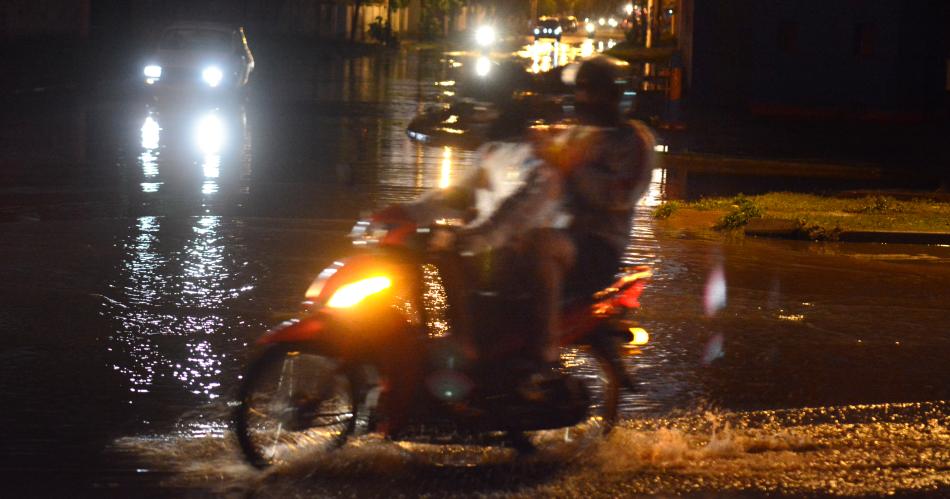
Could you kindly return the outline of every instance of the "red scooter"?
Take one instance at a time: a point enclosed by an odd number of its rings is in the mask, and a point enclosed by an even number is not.
[[[439,277],[445,256],[425,250],[435,229],[404,222],[381,225],[361,220],[354,229],[355,254],[335,262],[319,274],[306,293],[305,313],[266,332],[255,344],[258,350],[246,368],[232,425],[248,463],[262,469],[304,449],[328,450],[340,446],[354,434],[382,432],[390,439],[439,443],[501,444],[529,453],[556,428],[559,438],[584,439],[602,437],[617,423],[621,388],[634,389],[623,368],[622,352],[625,345],[646,343],[647,334],[632,321],[642,291],[652,272],[646,267],[628,268],[616,282],[584,301],[568,305],[563,313],[562,378],[544,387],[543,398],[524,393],[521,382],[530,371],[521,360],[526,343],[518,332],[532,326],[522,311],[528,298],[517,291],[468,286],[470,326],[477,344],[478,360],[473,362],[452,331],[449,280]]]

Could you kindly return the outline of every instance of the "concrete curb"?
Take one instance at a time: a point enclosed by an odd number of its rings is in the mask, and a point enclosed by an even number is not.
[[[827,163],[750,158],[707,154],[685,153],[666,153],[660,155],[664,167],[685,169],[695,173],[727,175],[743,175],[759,177],[773,176],[865,180],[880,180],[884,176],[882,168],[872,165],[846,165],[835,163]]]
[[[852,242],[902,244],[942,245],[950,245],[950,232],[883,231],[854,231],[842,231],[838,236],[837,241],[844,242]],[[771,219],[757,219],[751,221],[744,229],[744,233],[749,236],[764,237],[798,240],[810,240],[800,229],[799,224],[791,220]]]

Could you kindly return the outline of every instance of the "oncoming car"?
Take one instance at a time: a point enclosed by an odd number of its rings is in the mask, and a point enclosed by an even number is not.
[[[536,41],[542,38],[554,38],[558,43],[561,39],[563,29],[560,20],[556,18],[551,18],[541,17],[533,30],[534,38]]]
[[[162,31],[154,54],[143,67],[143,75],[146,85],[150,87],[196,89],[206,89],[212,91],[234,90],[245,86],[254,67],[254,59],[248,46],[243,28],[217,23],[181,22],[170,25]]]

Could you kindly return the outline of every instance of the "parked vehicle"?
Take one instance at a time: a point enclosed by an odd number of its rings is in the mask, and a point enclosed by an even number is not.
[[[246,85],[255,65],[253,56],[248,46],[243,28],[219,23],[195,22],[179,22],[169,26],[162,31],[155,51],[149,58],[143,69],[144,83],[151,88],[203,89],[218,92],[240,88]]]
[[[472,286],[472,317],[480,354],[478,363],[466,362],[439,311],[445,304],[445,281],[439,277],[445,257],[425,250],[435,230],[389,219],[386,223],[362,221],[354,227],[354,254],[339,260],[319,274],[306,293],[305,313],[266,332],[256,343],[257,352],[246,369],[232,423],[246,460],[262,468],[302,452],[326,451],[344,444],[350,435],[380,431],[380,421],[391,421],[395,408],[382,386],[408,382],[414,397],[401,431],[387,433],[391,439],[437,443],[502,444],[527,453],[554,434],[563,442],[566,428],[576,442],[595,442],[617,423],[620,388],[632,388],[621,359],[622,344],[633,339],[644,342],[645,332],[629,322],[639,307],[638,299],[651,273],[647,267],[631,268],[610,287],[565,309],[564,323],[570,325],[560,342],[569,361],[561,381],[548,387],[551,395],[539,401],[528,399],[517,389],[525,341],[524,328],[530,327],[524,294],[517,288]]]
[[[575,33],[578,28],[578,19],[574,16],[568,16],[560,18],[560,23],[564,32],[569,33]]]

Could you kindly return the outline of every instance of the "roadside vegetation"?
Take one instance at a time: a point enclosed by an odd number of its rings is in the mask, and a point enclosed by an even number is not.
[[[780,192],[753,196],[740,195],[730,198],[705,198],[694,202],[672,201],[662,204],[654,210],[653,216],[658,219],[669,219],[672,223],[687,222],[691,219],[704,221],[708,228],[724,231],[743,229],[752,219],[785,221],[787,226],[793,227],[799,237],[817,240],[836,240],[841,233],[847,231],[898,231],[921,232],[950,232],[950,203],[920,198],[901,201],[891,196],[878,195],[855,198],[844,198]]]

